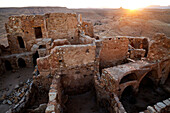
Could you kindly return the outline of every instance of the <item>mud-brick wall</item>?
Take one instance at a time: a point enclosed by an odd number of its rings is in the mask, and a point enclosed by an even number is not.
[[[36,39],[35,32],[34,28],[37,27],[41,27],[42,37],[42,38],[46,38],[47,37],[46,24],[45,20],[43,15],[31,15],[29,16],[23,15],[21,16],[13,16],[9,17],[9,20],[7,24],[6,25],[6,31],[8,35],[7,38],[8,38],[9,46],[11,50],[12,53],[19,53],[23,52],[30,51],[30,50],[32,46],[35,42]],[[22,37],[22,38],[24,42],[25,48],[20,48],[19,43],[17,39],[18,36]]]
[[[64,88],[65,92],[73,94],[74,93],[80,93],[85,91],[92,87],[93,79],[95,72],[96,67],[95,58],[95,52],[96,46],[94,45],[89,45],[76,45],[58,46],[56,47],[52,50],[50,55],[42,58],[39,58],[37,61],[39,71],[41,76],[45,76],[48,74],[52,74],[50,75],[54,76],[57,74],[59,74],[61,76],[61,80],[63,88]]]
[[[51,13],[53,14],[48,14],[44,15],[46,16],[47,27],[48,33],[48,37],[55,39],[69,39],[67,40],[73,44],[77,44],[78,42],[78,18],[76,14],[66,13]]]
[[[109,67],[122,63],[122,62],[126,57],[128,50],[128,46],[129,40],[125,37],[113,37],[111,38],[105,38],[101,39],[101,41],[97,43],[96,43],[98,48],[96,49],[99,51],[98,55],[99,53],[100,62],[100,66],[101,68],[105,68]],[[99,49],[100,47],[100,51]]]

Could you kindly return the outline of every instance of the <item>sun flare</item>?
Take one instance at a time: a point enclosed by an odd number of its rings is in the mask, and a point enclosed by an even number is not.
[[[135,10],[140,8],[144,8],[144,7],[148,6],[148,3],[143,1],[131,0],[122,0],[122,7],[126,9]]]

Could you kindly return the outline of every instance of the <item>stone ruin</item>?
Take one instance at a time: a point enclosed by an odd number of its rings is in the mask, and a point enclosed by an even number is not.
[[[156,112],[164,113],[170,111],[170,100],[169,96],[170,90],[168,84],[170,72],[170,39],[163,34],[159,33],[150,38],[144,37],[131,37],[127,36],[105,37],[95,38],[93,31],[93,23],[83,22],[80,14],[62,13],[49,13],[51,14],[39,15],[29,15],[13,16],[9,17],[9,21],[5,24],[9,46],[8,48],[1,47],[0,54],[0,74],[2,74],[6,71],[17,69],[21,67],[35,67],[33,79],[27,81],[27,87],[20,99],[8,112],[18,113],[19,112],[29,112],[34,113],[38,112],[53,113],[69,113],[69,109],[66,109],[65,103],[66,104],[70,95],[76,95],[83,94],[91,90],[95,92],[97,105],[105,109],[105,112],[114,113],[122,113],[129,112],[133,113],[137,112],[146,113],[158,113]],[[148,103],[142,102],[146,99]],[[140,103],[144,103],[141,106]]]

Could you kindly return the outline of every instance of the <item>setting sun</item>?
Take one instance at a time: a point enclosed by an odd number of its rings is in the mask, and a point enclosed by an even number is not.
[[[143,8],[149,5],[149,3],[144,0],[143,1],[129,0],[122,0],[122,7],[126,9],[135,10],[141,8]]]

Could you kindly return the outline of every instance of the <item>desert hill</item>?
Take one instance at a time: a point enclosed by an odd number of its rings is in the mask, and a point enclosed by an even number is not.
[[[169,38],[170,36],[170,9],[145,9],[133,11],[122,9],[69,9],[65,7],[24,7],[22,8],[0,8],[0,35],[1,39],[6,37],[4,24],[8,21],[8,17],[14,15],[19,15],[23,14],[28,15],[34,15],[48,13],[60,12],[69,13],[75,13],[82,14],[83,20],[92,22],[94,26],[94,29],[95,35],[102,36],[114,36],[119,35],[138,36],[142,36],[151,37],[156,33],[165,33]]]

